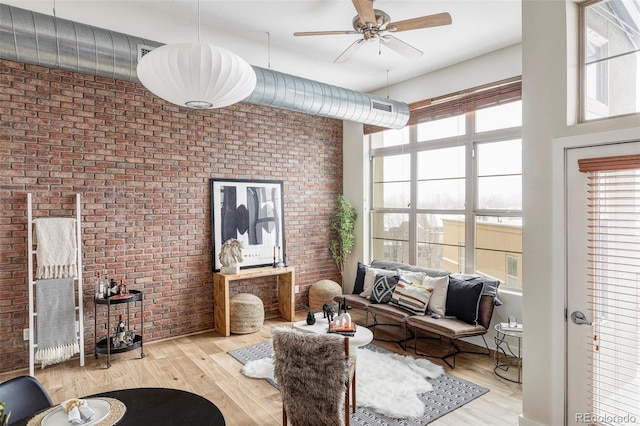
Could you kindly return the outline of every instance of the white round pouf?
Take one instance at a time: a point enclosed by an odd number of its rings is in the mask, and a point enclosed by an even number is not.
[[[337,313],[338,305],[333,299],[336,296],[342,295],[342,289],[339,284],[331,280],[320,280],[313,284],[312,285],[309,290],[309,309],[313,312],[322,312],[323,305],[327,303],[331,304]]]
[[[240,293],[230,299],[230,332],[236,334],[244,334],[253,333],[259,331],[263,325],[264,319],[264,308],[262,300],[257,296],[247,293]]]

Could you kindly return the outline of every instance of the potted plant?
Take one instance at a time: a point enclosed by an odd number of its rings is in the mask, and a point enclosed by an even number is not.
[[[336,238],[330,241],[329,249],[331,255],[337,266],[341,276],[341,285],[344,285],[344,271],[346,259],[352,250],[355,242],[355,237],[353,233],[354,225],[357,218],[357,214],[356,210],[342,194],[336,195],[337,205],[335,214],[330,223],[330,229],[334,231]]]

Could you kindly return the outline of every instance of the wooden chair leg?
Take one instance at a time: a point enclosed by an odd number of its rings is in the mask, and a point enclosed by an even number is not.
[[[349,379],[347,382],[347,387],[345,397],[344,419],[344,422],[345,426],[349,426],[350,424],[350,402],[350,392]]]
[[[351,388],[352,396],[352,412],[355,413],[356,411],[356,370],[354,367],[354,370],[352,380],[352,390]]]
[[[287,426],[287,417],[285,408],[283,406],[282,412],[283,426]]]

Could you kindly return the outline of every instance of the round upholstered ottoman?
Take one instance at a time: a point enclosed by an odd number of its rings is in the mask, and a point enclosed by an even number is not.
[[[259,331],[263,325],[264,319],[264,308],[262,300],[258,297],[254,295],[246,293],[240,293],[230,299],[230,333],[243,334],[253,333]]]
[[[342,295],[342,289],[339,284],[331,280],[320,280],[311,285],[309,292],[309,309],[313,312],[322,312],[322,306],[326,303],[330,303],[337,313],[338,306],[337,302],[332,301],[336,295],[337,296]]]

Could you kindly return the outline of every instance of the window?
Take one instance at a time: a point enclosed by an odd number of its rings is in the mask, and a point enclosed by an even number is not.
[[[464,209],[465,201],[465,147],[449,147],[446,148],[422,151],[418,152],[417,185],[417,207],[425,209]]]
[[[521,127],[522,123],[522,101],[516,101],[491,108],[486,108],[478,110],[475,115],[476,121],[476,132],[482,132],[513,127]]]
[[[391,130],[383,132],[379,132],[372,135],[371,140],[371,148],[376,148],[389,147],[401,145],[408,143],[408,129],[406,126],[405,128],[396,130]]]
[[[417,137],[418,141],[427,141],[441,139],[448,137],[463,135],[465,134],[465,117],[464,114],[438,120],[428,121],[430,122],[421,123],[416,126],[417,130]]]
[[[374,142],[389,139],[379,134],[370,134],[372,182],[371,255],[373,259],[395,260],[420,266],[447,270],[451,272],[476,273],[500,280],[504,287],[521,288],[522,230],[522,161],[520,84],[519,80],[467,92],[467,96],[455,95],[455,100],[438,104],[432,118],[427,110],[420,109],[421,118],[415,119],[412,111],[411,124],[402,131],[404,144],[384,146]]]
[[[392,156],[386,156],[376,157],[373,162],[373,208],[399,208],[408,207],[410,200],[410,155],[394,155]]]
[[[409,263],[409,241],[408,214],[382,213],[373,213],[371,222],[372,234],[372,250],[376,259],[396,260],[402,262]]]
[[[583,121],[610,117],[640,112],[640,0],[597,0],[584,3],[581,7],[580,21],[581,33],[580,47],[581,57],[581,113]]]

